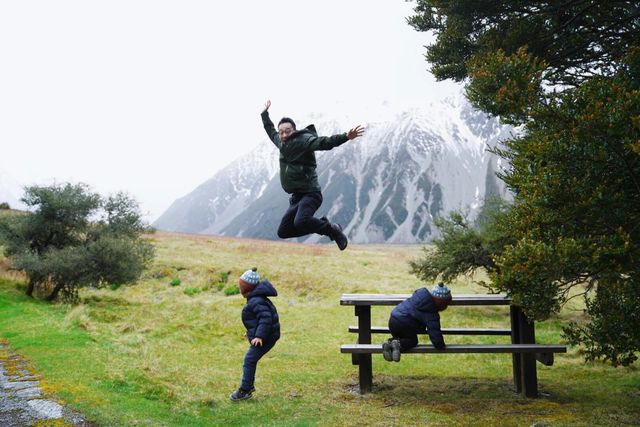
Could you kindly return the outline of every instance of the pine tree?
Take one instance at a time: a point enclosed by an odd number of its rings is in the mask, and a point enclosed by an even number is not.
[[[640,154],[640,1],[490,1],[483,2],[418,0],[415,15],[408,20],[419,31],[434,31],[438,40],[426,51],[438,79],[465,80],[467,96],[475,106],[523,129],[521,134],[493,151],[509,161],[510,169],[500,176],[515,195],[512,206],[501,215],[499,225],[495,222],[480,233],[479,241],[490,241],[483,233],[502,235],[486,251],[494,266],[489,270],[492,290],[508,292],[530,317],[542,320],[559,311],[568,298],[577,293],[585,297],[587,318],[582,323],[567,325],[565,335],[571,343],[585,345],[587,359],[603,358],[615,365],[633,363],[640,346]],[[453,263],[440,271],[454,271],[459,260],[448,256],[448,248],[437,246],[436,256]],[[461,231],[445,228],[445,238]],[[416,273],[426,260],[414,262]],[[463,250],[476,251],[478,246],[467,245]]]

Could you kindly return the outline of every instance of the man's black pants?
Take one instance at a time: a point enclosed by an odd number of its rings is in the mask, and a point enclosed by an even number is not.
[[[290,205],[283,217],[279,227],[277,233],[280,238],[287,238],[298,237],[314,233],[330,236],[332,232],[331,223],[325,218],[316,218],[314,215],[321,205],[323,200],[322,194],[319,192],[297,193],[293,193],[289,200]]]

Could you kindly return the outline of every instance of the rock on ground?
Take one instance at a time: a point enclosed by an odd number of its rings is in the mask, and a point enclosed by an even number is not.
[[[0,341],[0,426],[7,427],[16,427],[31,426],[39,422],[58,422],[54,425],[83,427],[96,426],[83,419],[83,417],[60,404],[51,397],[46,395],[40,386],[40,377],[34,373],[28,362],[23,358],[10,350],[5,342]]]

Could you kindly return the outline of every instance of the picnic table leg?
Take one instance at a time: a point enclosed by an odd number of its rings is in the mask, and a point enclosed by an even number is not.
[[[519,307],[511,305],[510,308],[511,332],[511,344],[517,344],[521,343],[520,330],[519,324],[520,322],[521,309]],[[516,353],[512,353],[513,379],[516,393],[522,393],[522,368],[520,354]]]
[[[528,354],[521,353],[520,358],[521,362],[523,394],[527,397],[538,397],[537,371],[535,354],[527,353]],[[535,333],[534,322],[529,320],[520,310],[519,330],[521,343],[526,344],[535,344]]]
[[[371,344],[371,306],[355,306],[355,314],[358,318],[358,343],[363,344]],[[369,352],[368,354],[360,354],[358,358],[359,376],[359,381],[360,393],[363,394],[368,393],[372,391],[372,356]]]

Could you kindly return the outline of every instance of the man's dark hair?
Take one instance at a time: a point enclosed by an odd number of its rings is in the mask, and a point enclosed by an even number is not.
[[[290,123],[292,126],[294,131],[296,130],[296,126],[294,121],[291,118],[287,117],[283,117],[279,122],[278,124],[278,128],[282,123]]]

